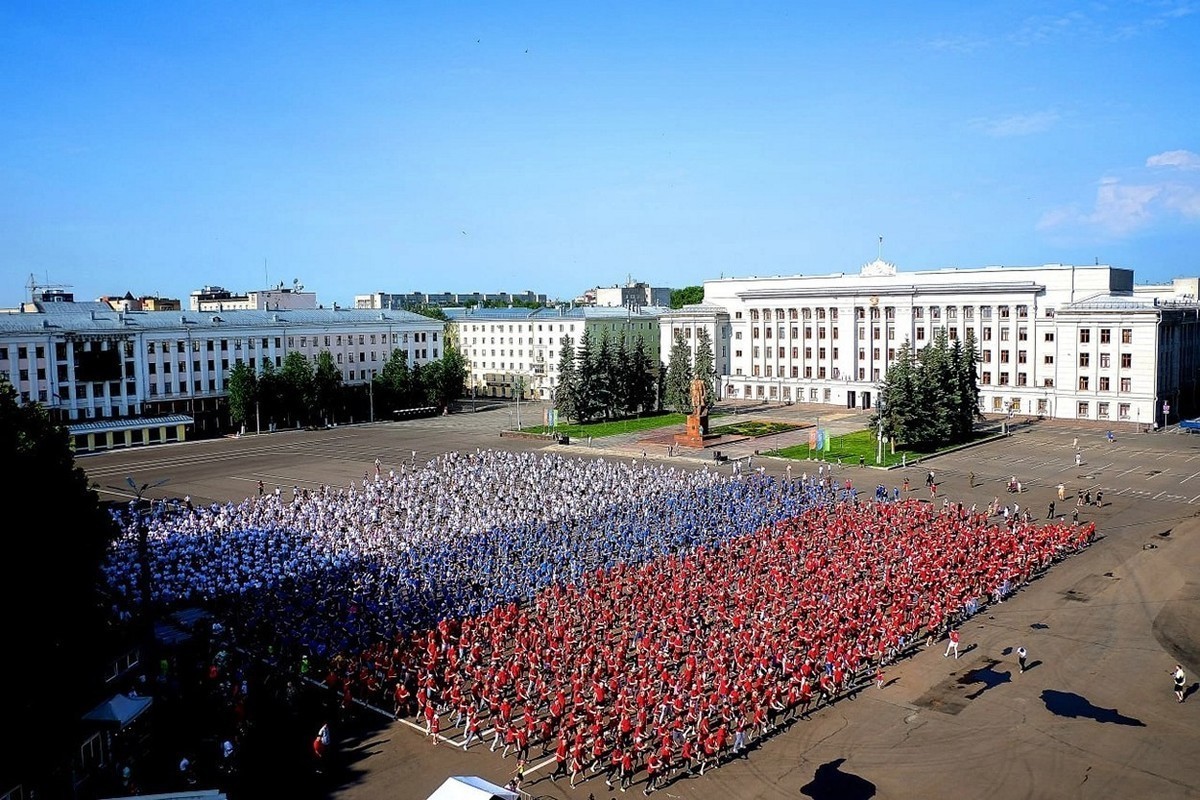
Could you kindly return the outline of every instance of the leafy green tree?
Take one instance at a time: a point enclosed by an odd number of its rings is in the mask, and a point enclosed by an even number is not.
[[[713,346],[711,337],[706,328],[700,328],[697,332],[696,350],[694,356],[693,377],[698,377],[704,380],[708,386],[707,397],[711,400],[716,397],[716,377]]]
[[[122,632],[108,626],[101,569],[108,545],[118,533],[111,517],[102,507],[83,470],[75,463],[66,429],[52,422],[41,404],[24,404],[7,380],[0,377],[0,462],[5,466],[8,503],[5,509],[6,551],[0,562],[0,598],[6,611],[4,637],[7,656],[0,659],[0,680],[8,687],[1,745],[0,781],[7,787],[49,776],[73,754],[78,755],[80,717],[108,695],[102,679]],[[73,787],[36,787],[38,796],[74,796]]]
[[[449,318],[443,309],[437,306],[422,305],[407,309],[422,316],[449,322]]]
[[[313,403],[314,387],[314,371],[312,363],[299,351],[292,351],[285,356],[280,373],[284,392],[285,416],[289,423],[302,423],[308,421]]]
[[[336,412],[342,403],[343,387],[342,373],[335,363],[332,354],[328,351],[320,351],[317,356],[315,370],[313,376],[313,396],[320,421],[337,421]]]
[[[226,386],[228,407],[232,421],[239,427],[244,425],[248,427],[254,422],[256,402],[258,398],[258,376],[244,361],[238,360],[231,369]]]
[[[375,392],[377,407],[392,410],[402,409],[409,395],[412,374],[408,365],[406,350],[396,348],[391,353],[380,372],[375,379]]]
[[[456,344],[451,339],[446,339],[441,358],[435,362],[436,368],[433,375],[429,377],[429,382],[433,404],[444,410],[454,401],[462,397],[468,373],[466,361]]]
[[[274,366],[272,362],[264,359],[261,363],[261,370],[258,376],[258,406],[256,413],[258,423],[267,424],[273,422],[282,424],[287,415],[288,407],[285,402],[286,388],[280,373]]]
[[[691,411],[690,385],[692,378],[691,356],[690,349],[681,336],[676,336],[670,352],[665,385],[665,406],[679,412]]]
[[[692,305],[702,303],[704,299],[704,291],[702,286],[690,286],[679,289],[671,290],[670,303],[671,309],[677,309],[681,308],[685,305]]]
[[[576,398],[579,384],[579,375],[576,363],[576,354],[574,340],[569,336],[563,336],[560,340],[560,346],[557,383],[554,393],[554,401],[555,407],[564,420],[579,420]]]

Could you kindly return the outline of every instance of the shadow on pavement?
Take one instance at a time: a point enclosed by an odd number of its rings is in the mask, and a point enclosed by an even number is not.
[[[840,767],[846,761],[843,757],[820,765],[816,770],[812,781],[801,788],[801,794],[816,800],[868,800],[876,795],[876,785],[859,776],[841,771]]]
[[[1098,722],[1141,727],[1145,727],[1145,723],[1135,718],[1122,715],[1115,709],[1105,709],[1097,707],[1085,698],[1075,693],[1052,690],[1043,690],[1041,697],[1047,709],[1058,716],[1074,718],[1082,717],[1092,719]]]

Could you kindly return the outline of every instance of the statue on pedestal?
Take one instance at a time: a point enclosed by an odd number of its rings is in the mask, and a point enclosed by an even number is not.
[[[703,379],[698,377],[692,380],[690,388],[690,395],[692,410],[688,417],[688,432],[695,431],[701,435],[708,433],[708,383]]]

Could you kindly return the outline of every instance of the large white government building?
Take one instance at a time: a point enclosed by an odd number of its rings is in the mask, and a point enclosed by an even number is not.
[[[239,360],[259,372],[265,360],[280,368],[286,355],[297,351],[313,362],[322,351],[330,352],[346,384],[364,384],[382,369],[394,350],[403,349],[410,364],[434,361],[442,357],[444,322],[398,310],[306,309],[149,312],[116,310],[101,302],[42,302],[36,299],[15,313],[0,314],[0,369],[25,402],[38,402],[48,409],[52,419],[66,425],[78,452],[182,440],[192,435],[214,435],[230,426],[224,401],[229,373]]]
[[[812,402],[867,409],[878,402],[880,384],[905,340],[919,350],[943,328],[951,341],[973,331],[978,346],[981,411],[1160,426],[1197,413],[1197,382],[1200,375],[1200,279],[1188,278],[1161,285],[1135,286],[1133,271],[1104,265],[955,268],[904,272],[879,259],[862,267],[858,273],[734,278],[704,281],[704,302],[662,314],[660,351],[667,354],[677,337],[694,346],[699,329],[706,329],[714,342],[719,397],[784,402]]]

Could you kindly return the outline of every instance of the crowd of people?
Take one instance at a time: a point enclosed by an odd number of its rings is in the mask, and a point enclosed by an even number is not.
[[[343,698],[418,719],[434,743],[447,739],[464,748],[480,745],[524,759],[535,749],[555,755],[554,779],[618,781],[626,789],[643,770],[647,795],[675,775],[707,770],[839,694],[880,679],[882,666],[921,641],[938,639],[985,601],[1001,599],[1055,560],[1088,545],[1095,528],[1061,521],[1039,526],[1020,514],[997,519],[945,501],[939,506],[879,491],[869,503],[825,473],[790,481],[754,472],[735,476],[633,463],[487,451],[443,455],[420,468],[408,465],[343,489],[277,491],[241,502],[131,520],[107,567],[118,614],[140,603],[136,526],[149,525],[155,598],[164,603],[202,603],[220,615],[247,646],[272,655]]]

